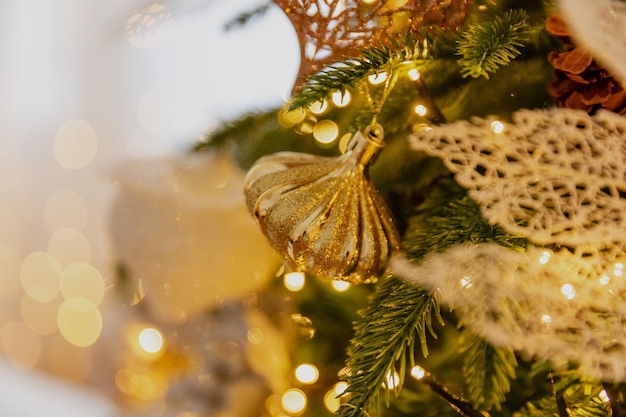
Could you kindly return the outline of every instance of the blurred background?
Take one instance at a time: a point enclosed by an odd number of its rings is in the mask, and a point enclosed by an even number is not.
[[[119,415],[103,387],[102,358],[111,352],[108,320],[115,320],[119,299],[113,296],[116,260],[111,248],[109,217],[111,205],[117,191],[113,171],[136,158],[161,158],[181,154],[222,122],[249,112],[279,106],[289,95],[299,64],[297,40],[285,15],[277,8],[270,8],[263,17],[225,32],[224,27],[232,19],[265,3],[252,0],[184,0],[155,2],[140,0],[5,0],[0,3],[0,205],[0,415],[63,417]]]

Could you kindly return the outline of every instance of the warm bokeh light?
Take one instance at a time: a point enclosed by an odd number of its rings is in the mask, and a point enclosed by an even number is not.
[[[73,191],[65,189],[61,189],[56,191],[51,195],[47,199],[44,206],[44,219],[47,230],[53,233],[62,228],[70,228],[82,231],[87,223],[88,212],[85,200],[80,195]]]
[[[307,339],[311,339],[315,334],[315,328],[311,320],[307,317],[296,313],[291,315],[292,322],[297,327],[298,335],[303,338]]]
[[[60,291],[62,276],[62,267],[56,259],[47,253],[39,252],[32,252],[24,258],[21,265],[20,272],[20,281],[25,292],[36,301],[45,302],[52,300]]]
[[[139,345],[145,352],[150,353],[156,353],[160,351],[163,347],[163,337],[160,331],[154,328],[145,328],[139,333],[138,340]]]
[[[324,113],[328,108],[328,104],[325,99],[320,101],[317,101],[313,103],[309,106],[309,109],[312,113],[316,115],[320,115]]]
[[[324,144],[328,144],[333,142],[337,138],[339,131],[338,125],[334,121],[330,120],[322,120],[315,125],[313,129],[313,136],[318,143]]]
[[[623,275],[623,273],[624,265],[621,263],[619,262],[614,265],[614,269],[613,274],[617,277],[619,277]]]
[[[289,272],[284,275],[284,286],[289,290],[295,292],[299,291],[303,289],[305,284],[305,276],[303,272]]]
[[[252,344],[259,344],[263,342],[265,336],[263,330],[259,328],[255,327],[250,329],[249,329],[247,333],[247,340]]]
[[[345,391],[348,387],[348,386],[347,382],[343,381],[340,381],[336,383],[333,388],[334,391],[337,396],[341,396],[344,395]]]
[[[340,292],[344,292],[348,290],[351,286],[350,282],[339,280],[332,280],[331,285],[335,291]]]
[[[19,367],[26,368],[31,368],[35,367],[40,358],[42,349],[41,338],[22,321],[9,321],[0,326],[0,342],[4,355],[10,362]]]
[[[279,124],[284,127],[289,128],[295,125],[304,121],[306,114],[305,110],[302,108],[298,108],[293,110],[288,110],[279,112],[278,117]]]
[[[165,44],[170,37],[173,29],[172,15],[165,5],[158,3],[153,3],[128,18],[126,26],[126,30],[129,42],[135,47],[143,49],[153,49]]]
[[[318,368],[311,364],[301,364],[296,368],[294,372],[297,380],[304,384],[313,384],[318,380],[319,376],[319,372]]]
[[[539,259],[539,263],[543,265],[547,264],[550,261],[552,254],[550,251],[543,251]]]
[[[426,373],[425,369],[418,365],[416,365],[411,369],[410,373],[412,377],[418,380],[421,380],[426,374]]]
[[[71,298],[63,302],[58,310],[57,319],[57,324],[60,332],[67,341],[73,345],[80,347],[86,347],[92,345],[99,337],[102,331],[102,325],[103,325],[101,313],[95,305],[89,301],[81,298]]]
[[[414,68],[408,71],[408,76],[411,80],[416,81],[420,79],[421,75],[418,69]]]
[[[89,241],[80,231],[69,228],[64,228],[56,231],[50,238],[48,242],[48,253],[52,256],[64,267],[80,262],[90,264],[92,254],[91,249],[91,245]]]
[[[104,296],[105,287],[103,278],[97,269],[88,264],[82,263],[74,263],[67,267],[63,272],[61,287],[61,293],[64,299],[77,298],[82,298],[89,301],[96,306],[100,304]]]
[[[471,287],[472,285],[472,278],[468,276],[464,276],[460,281],[461,286],[466,289]]]
[[[380,73],[372,74],[368,77],[368,81],[373,85],[378,85],[383,83],[387,80],[387,76],[388,76],[386,72],[378,72]]]
[[[606,275],[602,275],[599,279],[600,284],[604,285],[608,285],[610,283],[611,279],[610,277]]]
[[[400,381],[400,377],[398,373],[394,371],[389,371],[386,376],[384,381],[383,382],[383,386],[387,389],[394,389],[399,386]]]
[[[552,322],[552,317],[549,315],[546,314],[541,317],[541,321],[544,326],[549,327]]]
[[[332,94],[331,98],[334,105],[341,108],[347,106],[351,101],[351,95],[349,91],[342,92],[340,91],[336,91]]]
[[[96,154],[98,146],[98,138],[95,130],[88,122],[78,119],[68,121],[61,126],[54,137],[54,153],[58,162],[62,167],[72,170],[79,169],[89,164]]]
[[[569,284],[564,284],[561,288],[561,293],[569,300],[575,298],[576,292],[576,291],[573,285],[568,283]]]
[[[304,392],[295,388],[293,388],[286,391],[281,398],[281,403],[284,410],[289,413],[293,415],[299,415],[305,411],[307,404],[307,398]]]
[[[503,123],[499,121],[493,121],[490,126],[492,131],[497,134],[500,134],[504,132],[505,127]]]
[[[418,115],[423,117],[424,116],[428,113],[428,110],[425,105],[419,104],[414,107],[414,112]]]

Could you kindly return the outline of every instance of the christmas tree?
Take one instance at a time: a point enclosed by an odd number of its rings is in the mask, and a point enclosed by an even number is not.
[[[251,270],[235,265],[254,285],[226,290],[226,298],[253,292],[241,303],[208,302],[202,295],[179,296],[189,309],[212,307],[185,329],[170,323],[169,335],[189,340],[207,317],[222,317],[218,334],[240,325],[247,329],[240,341],[254,351],[243,364],[217,349],[192,352],[214,378],[232,381],[244,379],[264,388],[237,392],[226,405],[204,394],[227,389],[218,385],[193,397],[205,406],[192,415],[337,416],[625,416],[626,338],[623,268],[626,261],[625,148],[626,71],[623,62],[626,9],[621,1],[468,0],[430,1],[408,0],[276,0],[233,21],[235,26],[261,16],[269,7],[281,7],[293,24],[301,46],[301,67],[290,99],[283,107],[243,116],[223,126],[192,149],[199,167],[180,169],[194,183],[218,175],[218,160],[248,171],[243,183],[248,213],[259,227],[255,238],[238,249],[249,253]],[[160,359],[180,381],[167,387],[169,398],[182,398],[199,389],[201,371],[186,377],[174,351]],[[254,279],[255,268],[275,252],[281,257]],[[131,262],[120,270],[120,284],[138,275]],[[187,255],[206,250],[200,239],[192,239]],[[235,404],[249,400],[260,406],[253,411],[240,411]],[[281,343],[262,343],[273,330]],[[181,269],[190,259],[178,259]]]

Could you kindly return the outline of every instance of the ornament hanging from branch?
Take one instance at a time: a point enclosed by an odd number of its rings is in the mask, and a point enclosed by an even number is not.
[[[394,262],[394,271],[409,280],[439,291],[441,300],[463,310],[465,320],[492,343],[509,345],[517,349],[564,366],[570,361],[579,364],[582,372],[590,377],[618,381],[626,380],[626,285],[623,274],[626,264],[626,117],[602,110],[592,117],[583,111],[567,109],[523,110],[514,114],[512,125],[489,119],[476,119],[438,126],[429,131],[420,132],[411,138],[411,148],[442,159],[457,181],[481,207],[482,214],[489,224],[498,225],[511,234],[525,238],[531,245],[522,253],[493,244],[453,248],[442,254],[431,255],[419,266],[409,266],[404,262]]]
[[[407,31],[416,32],[420,29],[434,26],[447,29],[458,29],[463,23],[473,3],[473,0],[426,1],[422,0],[377,0],[373,1],[351,0],[273,0],[284,11],[295,28],[300,46],[301,63],[294,90],[304,83],[306,77],[335,62],[359,56],[361,50],[373,45],[384,45],[391,46],[388,41],[393,35]]]
[[[247,206],[260,228],[272,245],[283,257],[289,270],[307,271],[316,275],[358,283],[372,283],[384,272],[389,257],[399,249],[399,236],[387,206],[368,178],[368,165],[373,162],[383,146],[384,131],[380,125],[375,124],[355,133],[344,154],[337,157],[324,157],[292,152],[281,152],[260,158],[246,175],[245,186]]]

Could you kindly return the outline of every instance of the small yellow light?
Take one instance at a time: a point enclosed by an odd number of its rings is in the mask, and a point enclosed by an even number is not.
[[[343,381],[340,381],[336,383],[333,388],[334,391],[337,396],[341,396],[345,394],[345,392],[348,387],[348,386],[347,382]]]
[[[411,376],[418,380],[419,380],[423,379],[426,374],[426,373],[425,369],[420,366],[417,365],[413,367],[410,372]]]
[[[368,77],[368,81],[373,85],[377,85],[381,84],[385,82],[387,78],[387,73],[383,71],[378,73],[372,74]]]
[[[139,345],[145,352],[150,353],[156,353],[160,351],[163,347],[163,337],[161,333],[157,329],[153,328],[144,328],[139,334],[138,339]]]
[[[367,4],[372,4],[376,3],[377,0],[361,0],[362,3]]]
[[[313,384],[318,380],[319,376],[319,372],[318,368],[313,365],[309,364],[301,364],[295,369],[295,373],[296,379],[300,382],[304,384]]]
[[[342,292],[346,291],[350,288],[351,284],[349,282],[345,281],[337,280],[333,280],[331,284],[334,290],[338,292]]]
[[[396,372],[389,371],[386,376],[384,381],[383,382],[383,387],[390,390],[395,388],[399,385],[400,381],[400,377],[398,373]]]
[[[470,288],[472,285],[472,279],[470,276],[466,276],[461,279],[460,283],[463,288]]]
[[[325,406],[331,413],[335,413],[339,408],[341,404],[341,400],[337,397],[337,395],[333,390],[329,390],[325,395],[323,400]]]
[[[281,399],[281,404],[284,410],[289,413],[293,415],[299,415],[303,413],[306,408],[307,402],[307,398],[304,392],[300,390],[295,388],[291,388],[286,391],[283,395]]]
[[[561,288],[561,293],[569,300],[573,299],[576,295],[576,291],[572,284],[567,283],[569,284],[564,284]]]
[[[419,80],[421,75],[419,71],[419,70],[414,68],[408,71],[408,76],[411,80],[415,81]]]
[[[300,272],[289,272],[284,275],[284,286],[289,290],[293,292],[299,291],[303,289],[305,284],[305,277],[304,273]]]
[[[544,251],[541,255],[539,259],[539,263],[543,265],[547,264],[550,260],[552,255],[550,251]]]
[[[298,108],[293,110],[284,110],[278,113],[278,121],[281,126],[288,128],[293,126],[305,120],[306,113],[303,108]]]
[[[606,275],[602,275],[599,279],[600,284],[605,285],[609,284],[609,283],[611,279],[610,277]]]
[[[248,330],[247,335],[247,340],[252,344],[259,344],[263,342],[265,336],[263,331],[259,328],[252,328]]]
[[[341,91],[335,91],[332,95],[332,100],[336,107],[344,107],[348,105],[351,101],[351,96],[350,92],[346,91],[342,93]]]
[[[330,120],[322,120],[315,125],[312,132],[314,138],[318,143],[323,144],[330,144],[338,137],[339,129],[337,125],[334,121]]]
[[[549,327],[549,326],[552,322],[552,319],[550,315],[546,314],[544,314],[541,318],[541,322],[544,326]]]
[[[505,127],[503,123],[499,121],[493,121],[490,126],[492,131],[497,134],[500,134],[504,132]]]
[[[424,105],[420,104],[415,106],[414,110],[417,115],[422,116],[422,117],[426,115],[428,111],[426,107]]]
[[[607,403],[611,400],[610,399],[606,391],[604,390],[602,390],[598,395],[601,400],[606,403]]]
[[[319,115],[323,113],[327,110],[328,106],[326,100],[320,100],[322,101],[317,101],[313,103],[309,106],[309,110],[314,114]]]
[[[617,277],[622,276],[623,274],[624,265],[623,264],[618,262],[614,266],[614,275]]]

